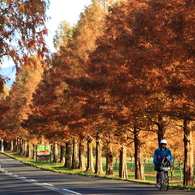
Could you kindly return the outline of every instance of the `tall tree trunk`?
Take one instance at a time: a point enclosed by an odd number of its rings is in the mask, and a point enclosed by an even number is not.
[[[69,168],[71,168],[71,144],[72,143],[68,142],[66,144],[66,149],[65,162],[64,167]]]
[[[29,157],[30,149],[30,144],[31,143],[27,142],[27,150],[26,157]]]
[[[94,172],[93,158],[93,154],[92,139],[90,138],[88,138],[87,143],[87,165],[86,172]]]
[[[122,144],[122,145],[120,149],[120,157],[119,172],[119,177],[126,179],[128,178],[127,168],[126,157],[127,153],[125,144]]]
[[[21,145],[21,139],[19,137],[17,140],[17,153],[21,153],[22,151],[22,146],[21,148],[22,143]]]
[[[72,167],[70,168],[74,169],[77,169],[78,167],[78,147],[77,142],[75,138],[73,138],[73,147],[72,162]]]
[[[85,165],[84,156],[84,145],[83,140],[80,140],[79,145],[79,164],[78,168],[84,170],[86,169]]]
[[[36,152],[36,148],[37,150],[36,145],[32,144],[32,159],[36,159],[36,153],[37,151]]]
[[[23,150],[22,154],[25,156],[27,156],[28,151],[27,150],[27,141],[25,140],[23,140]]]
[[[20,152],[23,156],[25,153],[25,140],[21,139],[21,150]]]
[[[32,144],[29,142],[27,145],[27,157],[32,158]]]
[[[144,175],[144,167],[142,162],[141,147],[140,140],[139,136],[140,130],[135,127],[134,128],[134,142],[135,158],[135,179],[141,180],[145,180]]]
[[[53,162],[57,163],[58,161],[58,146],[57,141],[56,141],[53,146]]]
[[[184,171],[184,179],[183,184],[187,186],[193,186],[194,184],[194,170],[193,165],[194,167],[194,161],[193,146],[192,133],[191,129],[189,127],[189,122],[187,118],[185,118],[184,121]]]
[[[97,133],[96,142],[96,163],[95,170],[95,174],[99,174],[99,175],[103,174],[102,161],[102,146],[100,138],[98,134]]]
[[[8,142],[4,140],[5,141],[1,140],[3,141],[3,146],[2,144],[3,148],[2,146],[1,150],[6,151],[10,151],[10,142]]]
[[[112,147],[110,143],[107,145],[106,152],[106,175],[113,175],[113,156]]]
[[[17,152],[18,139],[14,139],[14,143],[13,141],[14,145],[14,152]]]
[[[12,139],[10,142],[10,151],[13,152],[14,150],[14,141]]]
[[[158,133],[158,138],[159,148],[160,146],[160,141],[164,139],[165,131],[165,126],[162,115],[158,114],[158,122],[156,123],[158,128],[157,135]]]
[[[60,163],[63,163],[64,165],[65,161],[65,146],[61,145],[60,146]]]

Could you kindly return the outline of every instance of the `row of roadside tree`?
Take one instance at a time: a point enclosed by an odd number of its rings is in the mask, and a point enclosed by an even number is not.
[[[61,159],[65,158],[65,166],[70,166],[70,159],[72,159],[72,168],[83,168],[83,156],[87,150],[87,166],[86,171],[94,171],[93,164],[93,153],[96,157],[95,174],[102,174],[102,150],[106,158],[106,174],[113,174],[113,153],[117,151],[120,157],[119,177],[127,178],[127,172],[126,159],[127,153],[133,153],[135,161],[135,179],[144,180],[143,155],[151,156],[161,139],[167,139],[175,159],[184,163],[183,185],[194,186],[194,146],[193,141],[195,108],[195,70],[194,66],[195,40],[194,34],[195,30],[195,10],[194,1],[188,0],[145,0],[141,1],[131,0],[116,1],[102,0],[93,0],[80,16],[78,23],[72,27],[68,22],[62,21],[54,38],[56,53],[52,54],[50,62],[45,63],[41,62],[39,55],[33,56],[28,66],[23,66],[17,75],[17,79],[12,88],[8,97],[1,101],[1,137],[10,143],[9,148],[27,154],[23,151],[31,151],[32,144],[54,143],[55,149],[59,144],[62,152]],[[16,148],[22,145],[21,149]]]

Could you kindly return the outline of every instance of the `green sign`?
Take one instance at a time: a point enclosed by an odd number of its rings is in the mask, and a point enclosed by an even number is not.
[[[50,145],[38,145],[37,148],[37,156],[40,156],[51,155],[51,149]]]

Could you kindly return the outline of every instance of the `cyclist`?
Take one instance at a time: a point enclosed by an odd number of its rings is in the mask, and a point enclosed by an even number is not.
[[[167,157],[170,161],[171,164],[173,160],[173,159],[170,149],[167,148],[167,141],[165,140],[161,140],[160,143],[160,147],[155,150],[153,158],[153,161],[155,165],[154,171],[155,170],[157,171],[156,178],[156,186],[159,187],[159,179],[160,167],[160,163],[163,159],[163,158]]]

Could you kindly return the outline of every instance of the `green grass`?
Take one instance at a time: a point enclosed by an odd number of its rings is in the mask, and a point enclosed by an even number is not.
[[[118,173],[118,160],[113,163],[114,174],[113,176],[101,175],[97,175],[93,173],[87,172],[83,171],[85,170],[75,169],[65,168],[62,163],[57,163],[46,161],[38,161],[37,163],[35,159],[33,159],[29,158],[14,152],[6,151],[4,154],[15,159],[17,159],[26,164],[32,166],[36,167],[40,169],[48,170],[61,173],[68,174],[77,175],[81,175],[93,177],[97,177],[108,178],[126,180],[131,181],[135,181],[145,183],[149,183],[154,184],[156,179],[156,171],[154,171],[154,167],[152,163],[146,163],[144,173],[145,171],[145,180],[138,180],[134,179],[134,167],[132,166],[132,162],[128,161],[127,165],[128,171],[128,179],[123,179],[119,178]],[[195,191],[195,187],[187,186],[183,186],[181,180],[180,182],[180,177],[179,170],[175,170],[174,173],[172,180],[170,180],[170,186],[177,188],[191,190]],[[103,157],[103,169],[105,172],[105,160]]]

